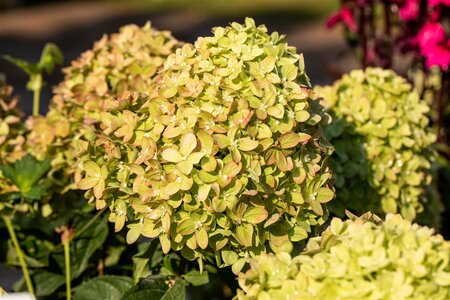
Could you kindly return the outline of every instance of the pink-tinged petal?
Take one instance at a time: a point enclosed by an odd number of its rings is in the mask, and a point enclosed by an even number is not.
[[[442,46],[437,46],[433,49],[429,49],[431,50],[425,55],[426,68],[430,68],[434,66],[438,66],[441,70],[445,71],[448,70],[450,63],[450,49],[446,47]]]
[[[340,11],[331,15],[326,24],[327,28],[331,28],[335,26],[337,24],[342,22],[350,31],[355,32],[357,31],[357,25],[351,9],[349,8],[342,8]]]
[[[410,21],[415,20],[419,17],[419,12],[420,0],[406,0],[405,4],[399,9],[400,17],[405,21]]]
[[[343,22],[351,32],[356,32],[357,30],[357,26],[352,10],[348,9],[344,9],[346,10],[342,10],[342,20]]]
[[[342,20],[341,12],[337,12],[337,13],[332,14],[328,20],[327,20],[326,24],[327,28],[331,28],[335,26],[337,24],[341,22]]]
[[[416,37],[416,41],[420,49],[421,54],[426,55],[430,51],[434,50],[437,46],[445,41],[445,31],[441,24],[437,23],[428,23],[423,26]]]

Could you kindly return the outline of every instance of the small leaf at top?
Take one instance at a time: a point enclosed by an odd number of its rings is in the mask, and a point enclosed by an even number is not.
[[[58,65],[62,64],[64,59],[61,51],[55,44],[51,43],[48,43],[44,46],[38,66],[41,70],[45,70],[47,74],[51,74],[53,71],[56,65]]]

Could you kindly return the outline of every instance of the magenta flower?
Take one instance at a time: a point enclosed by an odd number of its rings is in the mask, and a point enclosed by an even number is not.
[[[420,30],[415,39],[415,41],[419,49],[419,52],[424,56],[425,60],[426,67],[429,68],[436,66],[440,67],[443,70],[447,70],[450,62],[450,40],[446,40],[445,31],[442,25],[435,22],[431,22],[424,25]]]
[[[445,33],[444,29],[441,24],[437,23],[426,23],[420,30],[416,38],[417,44],[419,47],[421,55],[425,55],[429,52],[435,49],[437,46],[445,41]]]
[[[334,27],[337,24],[341,22],[352,32],[356,32],[357,30],[357,26],[352,10],[349,8],[342,8],[340,11],[332,15],[331,16],[328,20],[326,24],[328,28]]]
[[[405,21],[411,21],[417,19],[419,15],[419,12],[420,0],[405,0],[403,5],[400,7],[399,12],[401,18]]]
[[[425,63],[427,68],[430,68],[434,66],[438,66],[441,70],[445,71],[448,70],[450,63],[450,48],[442,45],[437,45],[434,49],[430,49],[430,50],[425,56],[424,54],[425,59]]]
[[[429,5],[433,7],[436,6],[441,5],[439,4],[446,6],[450,6],[450,0],[429,0]]]

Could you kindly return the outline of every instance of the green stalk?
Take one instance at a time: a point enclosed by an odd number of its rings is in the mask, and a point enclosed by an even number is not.
[[[39,116],[40,98],[40,90],[35,89],[33,92],[33,116]]]
[[[65,269],[66,289],[66,298],[67,300],[71,300],[71,281],[70,260],[70,238],[71,234],[69,229],[65,228],[62,234],[62,241],[64,249],[65,265]]]
[[[2,218],[7,228],[7,229],[12,241],[18,257],[22,270],[26,284],[29,293],[35,298],[34,290],[32,282],[29,273],[25,260],[24,256],[19,244],[11,221],[9,217],[5,216],[2,216]]]

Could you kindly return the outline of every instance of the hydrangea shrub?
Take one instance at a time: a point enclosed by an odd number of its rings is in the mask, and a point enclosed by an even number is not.
[[[110,36],[104,35],[101,40],[97,41],[92,49],[85,52],[68,67],[64,70],[65,78],[54,90],[55,95],[52,100],[49,111],[46,116],[32,118],[27,121],[28,134],[27,141],[31,153],[40,159],[47,157],[52,157],[52,169],[50,173],[63,172],[64,174],[57,176],[60,180],[58,184],[66,190],[70,188],[76,188],[70,180],[80,147],[80,138],[88,140],[93,137],[89,129],[89,125],[100,120],[100,112],[104,110],[104,100],[114,95],[120,95],[127,91],[147,91],[151,88],[150,83],[168,55],[181,45],[168,31],[157,31],[148,22],[143,28],[133,24],[122,27],[119,32]]]
[[[264,254],[250,263],[251,268],[247,272],[239,274],[239,283],[242,290],[238,291],[237,299],[242,300],[257,299],[261,300],[276,299],[426,299],[450,299],[450,242],[444,240],[442,236],[434,234],[433,229],[413,224],[398,215],[389,214],[384,222],[380,224],[374,220],[359,219],[343,221],[337,218],[333,219],[329,228],[319,237],[310,239],[305,252],[293,258],[288,253]]]
[[[440,214],[439,205],[435,200],[426,203],[425,190],[431,180],[430,168],[434,154],[430,147],[435,140],[435,135],[430,128],[427,116],[430,107],[422,100],[407,81],[392,71],[378,68],[368,68],[364,70],[355,70],[345,75],[332,86],[319,87],[315,90],[324,98],[323,102],[334,119],[332,124],[325,129],[325,134],[336,150],[330,159],[334,174],[337,199],[332,206],[337,216],[343,216],[346,208],[358,215],[370,210],[378,214],[400,212],[407,220],[413,220],[427,205],[434,206],[431,212],[436,218]]]
[[[331,175],[326,163],[329,147],[322,137],[322,126],[330,121],[318,99],[314,98],[302,57],[277,33],[268,34],[265,26],[255,26],[253,19],[247,19],[245,24],[232,23],[229,27],[213,28],[214,36],[200,38],[193,44],[186,44],[168,57],[161,72],[155,79],[155,86],[145,95],[133,94],[108,100],[97,127],[95,143],[90,143],[86,153],[80,160],[77,178],[78,187],[87,191],[86,196],[96,203],[98,209],[108,206],[117,231],[128,225],[128,242],[134,242],[140,235],[159,239],[164,252],[179,251],[188,260],[215,259],[219,266],[233,265],[233,271],[238,272],[250,257],[265,251],[291,251],[294,243],[304,240],[327,218],[326,204],[335,195],[328,183]]]

